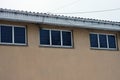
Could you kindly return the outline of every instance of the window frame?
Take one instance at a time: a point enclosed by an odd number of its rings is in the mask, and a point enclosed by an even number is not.
[[[101,33],[90,32],[89,37],[89,42],[90,40],[90,34],[96,34],[97,35],[98,43],[98,47],[91,47],[91,42],[90,45],[91,50],[92,49],[96,49],[109,50],[118,50],[117,39],[117,35],[115,34],[103,33]],[[99,37],[100,33],[102,35],[105,35],[107,40],[107,48],[101,48],[100,45],[100,41]],[[115,37],[115,47],[117,48],[109,48],[109,43],[108,36],[111,35]]]
[[[39,31],[39,45],[45,47],[52,47],[65,48],[73,48],[73,34],[72,30],[68,30],[56,29],[42,28],[40,28]],[[40,31],[41,29],[45,30],[49,30],[49,35],[50,39],[49,37],[50,41],[50,44],[48,45],[44,44],[40,44]],[[51,36],[51,31],[60,31],[60,40],[61,38],[60,42],[61,40],[61,45],[52,45],[52,36],[51,38],[52,34]],[[70,32],[71,34],[71,46],[64,46],[63,44],[62,31]]]
[[[0,45],[27,45],[27,37],[26,26],[13,25],[5,24],[0,24]],[[1,26],[7,26],[12,28],[12,43],[1,42]],[[14,38],[15,37],[14,34],[14,27],[21,27],[25,29],[25,43],[15,43]]]

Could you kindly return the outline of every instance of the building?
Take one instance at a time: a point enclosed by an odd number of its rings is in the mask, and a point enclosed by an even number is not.
[[[116,22],[100,20],[82,18],[62,16],[43,13],[38,13],[22,11],[3,9],[1,7],[0,12],[0,80],[120,80],[120,49],[119,51],[120,45],[120,23]]]

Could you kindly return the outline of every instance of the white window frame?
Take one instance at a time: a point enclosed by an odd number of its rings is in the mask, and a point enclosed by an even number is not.
[[[26,32],[26,27],[24,26],[12,25],[4,24],[0,24],[0,44],[11,45],[27,45],[27,41]],[[12,27],[12,43],[1,42],[1,26],[5,26]],[[21,27],[25,28],[25,43],[15,43],[14,40],[14,27]]]
[[[116,34],[111,34],[105,33],[101,33],[90,32],[90,34],[96,34],[97,35],[98,43],[98,47],[93,47],[89,46],[93,49],[102,49],[113,50],[117,50],[118,48],[117,43],[117,39]],[[107,48],[102,48],[100,47],[100,43],[99,39],[100,41],[99,37],[100,33],[101,35],[106,35],[107,43]],[[116,48],[109,48],[109,46],[108,35],[111,35],[115,37],[115,42]]]
[[[40,44],[40,46],[46,46],[46,47],[65,47],[65,48],[72,48],[73,47],[73,35],[72,35],[72,31],[71,30],[61,30],[61,29],[48,29],[48,28],[39,28],[44,30],[49,30],[49,37],[50,37],[49,39],[50,39],[50,44],[49,45],[45,45],[45,44]],[[51,31],[60,31],[60,38],[62,39],[60,41],[61,41],[61,45],[52,45]],[[63,45],[62,31],[70,32],[71,33],[71,46],[65,46]],[[40,41],[40,37],[39,37],[39,41]],[[41,31],[39,30],[39,31]],[[39,32],[40,33],[40,32]]]

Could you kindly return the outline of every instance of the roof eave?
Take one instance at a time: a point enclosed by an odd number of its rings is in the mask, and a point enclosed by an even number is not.
[[[77,20],[70,19],[66,18],[68,19],[61,18],[57,17],[59,18],[55,17],[47,16],[42,15],[44,16],[40,15],[39,16],[35,15],[30,15],[29,13],[29,15],[18,13],[6,12],[2,11],[4,12],[0,12],[0,20],[7,20],[14,21],[27,22],[38,23],[43,24],[41,23],[46,24],[57,25],[71,27],[85,28],[94,29],[109,30],[116,31],[120,31],[120,25],[108,24],[110,23],[106,24],[98,22],[85,21]]]

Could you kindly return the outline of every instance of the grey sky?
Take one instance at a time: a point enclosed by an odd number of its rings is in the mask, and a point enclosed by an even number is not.
[[[0,0],[0,8],[5,8],[18,10],[33,11],[37,12],[54,13],[65,13],[80,12],[84,12],[93,11],[104,10],[111,9],[120,8],[120,0]],[[120,23],[120,10],[117,10],[115,11],[102,12],[96,13],[92,13],[76,14],[63,14],[69,16],[74,16],[88,18],[102,19],[106,20],[119,21]]]

